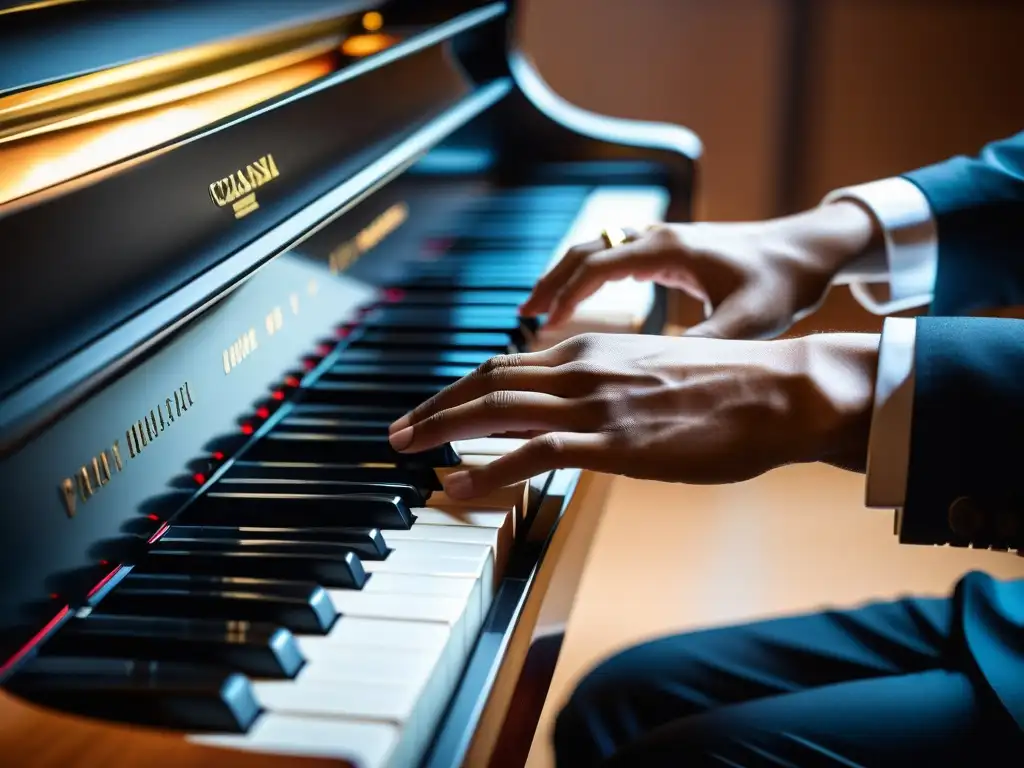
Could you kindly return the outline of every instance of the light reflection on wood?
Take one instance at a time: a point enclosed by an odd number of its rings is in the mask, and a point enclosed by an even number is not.
[[[159,146],[304,85],[333,71],[336,59],[329,55],[324,55],[234,85],[209,92],[162,107],[144,110],[129,115],[0,145],[0,205],[113,164]]]

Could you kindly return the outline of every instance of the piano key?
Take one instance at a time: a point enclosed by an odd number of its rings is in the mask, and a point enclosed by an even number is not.
[[[129,574],[93,608],[93,614],[152,616],[176,618],[205,618],[238,621],[264,622],[284,627],[292,632],[325,633],[337,618],[337,613],[326,591],[318,584],[251,579],[245,587],[233,579],[172,574]]]
[[[414,287],[406,290],[400,302],[400,306],[488,306],[505,307],[515,310],[531,295],[529,291],[512,290],[494,291],[427,289],[418,289]]]
[[[339,415],[335,417],[302,415],[304,416],[288,416],[276,424],[274,428],[275,432],[290,431],[288,432],[318,431],[338,434],[387,435],[391,421],[386,419],[371,419],[346,418]]]
[[[481,333],[505,333],[512,335],[522,331],[517,313],[504,310],[495,311],[488,309],[454,307],[440,308],[405,308],[399,305],[381,307],[372,311],[360,319],[360,326],[367,328],[380,328],[418,331],[426,328],[439,331],[454,331]]]
[[[245,676],[229,670],[201,666],[193,663],[138,660],[127,658],[92,658],[69,656],[39,656],[27,662],[6,685],[9,690],[37,704],[96,717],[143,725],[207,731],[246,732],[261,712],[251,684]]]
[[[399,497],[409,504],[404,490],[392,490],[389,486],[393,484],[414,487],[424,498],[429,498],[433,491],[439,490],[441,486],[434,470],[428,467],[385,465],[346,465],[334,463],[302,462],[257,462],[242,460],[233,463],[219,482],[234,481],[262,480],[270,484],[272,480],[302,481],[307,480],[329,483],[343,483],[380,485],[382,493]],[[365,495],[362,491],[351,493],[341,488],[340,495]],[[316,495],[336,495],[317,491]],[[297,489],[285,489],[289,492]]]
[[[352,550],[362,559],[379,559],[386,555],[388,548],[379,529],[354,527],[309,528],[293,527],[283,522],[280,526],[256,527],[185,525],[173,525],[159,541],[163,542],[187,540],[200,538],[236,541],[245,539],[252,541],[264,540],[338,544]],[[289,591],[284,593],[293,596]]]
[[[415,364],[401,364],[384,362],[372,363],[351,362],[343,356],[317,380],[322,381],[336,380],[341,381],[401,382],[406,381],[435,385],[438,390],[474,371],[477,365],[457,366],[453,365]]]
[[[425,576],[459,576],[480,579],[485,600],[489,600],[494,592],[495,562],[490,546],[427,541],[398,541],[390,554],[383,560],[366,562],[365,566],[372,582],[374,573],[391,573],[417,574]],[[333,602],[344,614],[346,601],[339,603],[339,590],[329,590]],[[359,600],[364,598],[348,597],[343,600]]]
[[[245,734],[224,733],[208,734],[189,734],[189,741],[207,746],[302,757],[332,759],[349,763],[360,768],[384,768],[395,764],[392,760],[401,738],[401,728],[391,723],[369,721],[313,718],[272,713],[264,713]]]
[[[377,528],[408,528],[412,523],[411,511],[400,496],[385,494],[313,494],[282,492],[253,493],[212,490],[203,495],[178,515],[176,521],[184,524],[227,525],[262,527],[283,522],[299,527],[330,527],[335,526]]]
[[[475,368],[494,355],[486,351],[461,350],[457,349],[382,349],[347,347],[338,358],[340,364],[399,365],[417,365],[458,366]],[[417,300],[414,295],[412,301]]]
[[[483,456],[501,456],[511,452],[521,447],[527,442],[525,439],[517,438],[488,437],[454,441],[451,446],[460,454]]]
[[[216,489],[231,492],[259,493],[294,492],[327,495],[377,494],[381,493],[400,497],[409,507],[425,505],[430,492],[409,484],[389,483],[363,483],[351,481],[321,480],[270,477],[266,478],[222,477],[216,484]]]
[[[43,655],[71,655],[192,662],[229,668],[248,674],[264,677],[293,678],[305,661],[291,632],[282,627],[267,623],[206,619],[180,619],[155,616],[125,616],[98,613],[69,621],[41,648]]]
[[[301,401],[312,403],[323,403],[339,405],[388,405],[406,410],[410,410],[437,393],[440,388],[427,383],[391,383],[371,384],[359,382],[348,383],[341,381],[328,380],[323,382],[317,382],[301,390]]]
[[[344,557],[348,552],[356,555],[362,563],[372,559],[381,560],[387,557],[388,550],[380,553],[366,546],[364,541],[354,545],[353,542],[291,539],[279,535],[275,538],[264,536],[253,538],[230,538],[222,536],[205,536],[201,534],[193,537],[179,535],[171,537],[165,536],[153,543],[150,551],[159,551],[184,549],[194,552],[253,552],[267,555],[286,554],[300,554],[311,558],[322,557]],[[360,553],[359,549],[368,550],[365,556]]]
[[[158,540],[151,550],[135,567],[140,573],[175,573],[262,577],[275,579],[304,581],[311,580],[328,587],[360,589],[366,581],[364,566],[354,552],[349,551],[334,557],[325,555],[312,557],[300,553],[247,551],[241,549],[230,551],[192,551],[188,549],[162,548]]]
[[[380,329],[368,329],[348,349],[385,348],[452,350],[485,352],[493,356],[517,350],[507,334],[499,333],[467,333],[456,332],[440,333],[418,332],[399,332]]]
[[[345,433],[332,433],[329,429],[296,431],[285,428],[275,430],[264,436],[245,453],[248,459],[255,461],[283,461],[312,462],[417,464],[430,467],[451,467],[460,464],[459,454],[449,443],[417,453],[404,454],[394,450],[388,441],[387,433],[372,435]],[[347,385],[331,385],[333,392]],[[360,385],[361,390],[371,385]]]

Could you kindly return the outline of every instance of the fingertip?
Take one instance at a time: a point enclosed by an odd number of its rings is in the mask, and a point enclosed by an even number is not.
[[[414,431],[412,427],[406,427],[394,432],[389,435],[389,441],[393,449],[397,451],[402,451],[408,448],[413,441]]]
[[[448,496],[454,499],[467,499],[472,497],[474,493],[474,487],[472,475],[468,471],[454,472],[446,478],[443,483],[445,492]]]
[[[403,430],[409,426],[411,422],[411,414],[406,414],[391,424],[389,428],[389,436],[395,433]]]

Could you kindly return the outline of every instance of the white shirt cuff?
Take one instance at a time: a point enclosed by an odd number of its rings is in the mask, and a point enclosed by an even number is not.
[[[916,321],[911,318],[887,318],[884,323],[881,337],[875,395],[870,427],[866,469],[866,507],[900,508],[904,505],[907,485],[914,392],[914,353],[916,334]]]
[[[824,198],[823,205],[843,199],[855,200],[866,207],[877,219],[882,229],[885,245],[885,254],[868,254],[847,267],[837,281],[841,283],[884,282],[882,272],[887,267],[890,297],[889,304],[907,307],[929,303],[934,290],[938,258],[937,226],[927,198],[916,185],[901,176],[835,190]]]

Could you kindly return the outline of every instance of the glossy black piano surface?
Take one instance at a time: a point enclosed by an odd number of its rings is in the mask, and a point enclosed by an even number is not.
[[[378,8],[389,42],[372,55],[334,57],[330,70],[288,92],[79,176],[0,203],[0,238],[10,245],[0,281],[0,342],[5,350],[0,406],[1,527],[0,660],[6,688],[30,700],[91,715],[244,740],[277,712],[296,718],[306,707],[284,683],[312,684],[326,663],[315,640],[377,613],[372,601],[420,594],[421,625],[447,602],[423,586],[454,569],[474,590],[457,625],[463,649],[447,660],[447,686],[431,682],[432,707],[416,709],[416,738],[403,733],[389,764],[448,765],[460,761],[549,535],[528,529],[541,503],[567,504],[576,473],[538,478],[511,548],[493,549],[481,572],[471,546],[423,536],[441,471],[462,461],[459,444],[411,458],[395,456],[385,441],[389,422],[491,356],[536,345],[539,323],[518,318],[516,307],[569,240],[592,235],[594,206],[637,199],[651,217],[687,218],[699,143],[683,129],[600,118],[560,102],[513,47],[514,16],[506,3],[395,4],[312,1],[294,4],[294,15],[233,2],[207,2],[212,21],[200,39],[154,35],[106,53],[84,45],[70,75],[266,28],[329,21],[335,34],[361,33],[352,9]],[[83,0],[69,18],[96,37],[115,14],[141,25],[145,12],[128,4]],[[17,52],[27,56],[49,19],[0,13],[0,42],[19,28]],[[24,135],[0,143],[0,157],[28,157],[40,134]],[[322,705],[332,717],[369,717],[337,692]],[[399,719],[385,684],[378,696],[382,723]],[[644,326],[655,331],[663,320],[664,296],[657,295]],[[59,72],[37,68],[22,83],[59,82]],[[15,86],[0,81],[0,137],[6,96]]]

